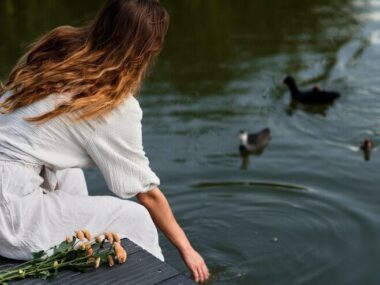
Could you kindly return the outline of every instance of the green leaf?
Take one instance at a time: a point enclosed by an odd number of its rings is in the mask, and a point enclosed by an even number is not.
[[[34,259],[40,259],[45,255],[45,251],[40,251],[38,252],[32,253],[33,260]]]
[[[107,257],[109,254],[109,252],[102,252],[97,255],[101,258],[101,264],[106,263],[104,262],[109,262],[107,261]]]
[[[86,251],[78,250],[74,250],[67,252],[65,256],[65,261],[69,261],[82,257],[84,257],[86,253]]]
[[[39,279],[47,280],[50,275],[50,272],[47,270],[43,270],[45,271],[40,271],[36,273],[36,277],[41,278]]]
[[[71,246],[71,244],[69,244],[65,241],[61,243],[58,247],[54,248],[54,254],[59,253],[63,253],[67,251]]]

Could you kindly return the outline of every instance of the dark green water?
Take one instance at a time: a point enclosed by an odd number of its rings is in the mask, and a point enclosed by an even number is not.
[[[367,135],[380,144],[380,63],[380,1],[320,0],[162,0],[170,12],[172,21],[165,49],[147,82],[140,98],[144,111],[144,136],[145,146],[153,167],[161,178],[163,190],[167,195],[179,220],[195,246],[204,256],[214,276],[214,284],[366,284],[380,284],[380,199],[380,154],[375,148],[371,161],[365,162],[357,146]],[[38,0],[0,0],[0,78],[4,79],[28,42],[55,26],[63,24],[77,25],[91,18],[102,1]],[[343,97],[329,108],[308,108],[290,105],[289,94],[280,83],[282,76],[291,73],[304,85],[316,83],[341,92]],[[254,131],[269,126],[273,134],[271,144],[261,156],[251,157],[248,169],[242,171],[236,136],[239,129]],[[88,171],[90,190],[96,194],[106,194],[106,188],[98,172]],[[185,271],[175,250],[162,238],[166,261]]]

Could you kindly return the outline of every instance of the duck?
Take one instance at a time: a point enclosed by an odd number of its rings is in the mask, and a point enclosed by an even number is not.
[[[364,153],[364,159],[367,161],[369,161],[371,157],[371,152],[373,148],[373,141],[371,139],[367,138],[361,143],[360,148]]]
[[[271,132],[269,128],[265,128],[255,133],[249,133],[243,130],[240,130],[238,136],[240,143],[239,150],[241,155],[244,156],[251,154],[259,153],[265,149],[269,143],[269,142],[271,138]]]
[[[293,77],[289,76],[284,76],[283,83],[288,86],[293,100],[295,100],[305,104],[327,104],[333,102],[340,97],[340,93],[332,91],[323,90],[316,86],[309,90],[305,91],[300,91]]]
[[[373,141],[371,139],[367,138],[361,143],[360,149],[364,151],[371,151],[373,147]]]

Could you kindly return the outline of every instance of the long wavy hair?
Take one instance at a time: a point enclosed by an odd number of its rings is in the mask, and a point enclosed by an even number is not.
[[[106,115],[123,102],[126,97],[137,93],[149,65],[161,50],[169,23],[169,16],[166,10],[160,5],[159,0],[107,0],[96,19],[88,25],[81,27],[61,26],[49,32],[32,45],[30,49],[20,60],[11,72],[7,81],[0,89],[0,96],[11,90],[11,95],[0,104],[1,112],[6,114],[45,98],[53,94],[69,93],[69,98],[49,112],[25,120],[37,123],[42,123],[63,114],[73,114],[76,120],[97,118]]]

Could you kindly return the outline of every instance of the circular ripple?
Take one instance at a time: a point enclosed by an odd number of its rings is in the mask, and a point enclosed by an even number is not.
[[[304,186],[283,183],[238,181],[239,182],[204,182],[193,185],[189,190],[173,196],[171,200],[177,211],[192,241],[205,257],[214,275],[214,284],[252,284],[256,282],[260,284],[318,284],[330,278],[343,282],[358,279],[364,268],[357,267],[345,275],[338,274],[339,270],[366,254],[361,247],[364,243],[363,235],[367,235],[372,230],[367,219],[359,215],[356,211],[346,208],[337,201],[321,195]],[[194,197],[199,197],[195,204]]]

